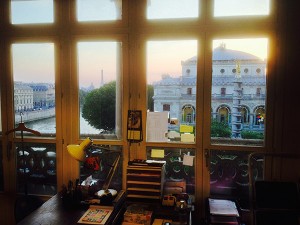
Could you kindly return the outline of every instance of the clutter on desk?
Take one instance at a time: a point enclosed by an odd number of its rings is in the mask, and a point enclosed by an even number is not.
[[[81,218],[79,219],[78,223],[83,224],[92,224],[105,225],[113,211],[114,208],[111,206],[107,206],[91,205]]]
[[[64,206],[68,208],[74,208],[79,206],[82,199],[82,193],[80,188],[79,187],[79,179],[76,179],[75,184],[75,186],[73,181],[69,180],[68,185],[63,185],[62,187],[61,196],[63,203]]]
[[[150,209],[148,205],[138,204],[132,204],[128,206],[124,214],[123,225],[127,224],[130,225],[134,224],[151,225],[153,211]]]
[[[61,198],[65,207],[70,208],[77,208],[83,206],[87,207],[90,205],[107,205],[109,206],[114,204],[116,200],[120,200],[125,201],[125,193],[122,189],[118,192],[112,189],[108,189],[109,192],[104,194],[98,194],[103,191],[98,184],[98,180],[93,178],[90,176],[80,183],[79,184],[79,179],[74,180],[76,181],[69,180],[68,184],[62,186],[61,194]]]

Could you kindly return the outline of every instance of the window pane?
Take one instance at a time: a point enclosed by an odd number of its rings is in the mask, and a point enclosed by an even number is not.
[[[16,128],[20,122],[24,122],[26,127],[40,132],[44,136],[55,136],[56,131],[55,108],[55,85],[54,80],[55,76],[54,67],[54,43],[34,43],[32,44],[13,44],[12,48],[13,64],[14,90],[14,100],[15,120]],[[29,132],[24,132],[24,135],[33,135]]]
[[[17,188],[18,192],[23,193],[28,192],[28,194],[51,195],[55,195],[57,192],[57,186],[56,159],[56,148],[55,144],[49,144],[27,143],[16,143],[17,161]]]
[[[102,42],[79,42],[77,46],[78,48],[78,60],[80,103],[80,137],[89,137],[101,139],[121,139],[121,95],[120,91],[121,83],[120,81],[121,77],[121,64],[120,59],[121,53],[121,43],[115,42]]]
[[[181,41],[148,41],[147,46],[147,73],[148,95],[147,136],[147,141],[152,142],[176,141],[183,142],[194,142],[196,120],[196,90],[197,68],[197,41],[193,40],[183,40]]]
[[[248,168],[249,166],[248,157],[251,152],[243,151],[228,151],[212,150],[210,156],[210,196],[222,196],[239,199],[240,208],[249,209],[249,179]],[[259,180],[263,178],[264,170],[264,158],[261,156],[252,158],[253,180]]]
[[[213,40],[213,55],[212,64],[213,68],[212,81],[212,89],[211,107],[212,111],[211,118],[211,144],[264,146],[264,140],[266,113],[266,82],[267,60],[267,48],[268,40],[264,38],[258,38],[256,39],[239,39]]]
[[[198,5],[199,1],[197,0],[184,0],[186,1],[178,0],[148,0],[147,9],[147,18],[150,19],[157,19],[178,18],[194,18],[198,17],[199,6]]]
[[[113,189],[119,192],[122,188],[122,170],[123,166],[121,162],[123,162],[122,150],[122,146],[111,146],[97,145],[93,145],[92,149],[89,149],[89,156],[84,163],[80,163],[80,178],[83,182],[87,177],[92,176],[93,180],[97,180],[97,184],[96,191],[102,190],[103,186],[107,181],[107,177],[111,169],[113,169],[114,162],[116,162],[120,153],[120,159],[116,165],[116,169],[114,173],[111,181],[108,187],[109,189]],[[94,197],[92,192],[92,195],[89,197]]]
[[[78,21],[99,21],[116,20],[120,20],[122,16],[122,0],[77,0],[77,17]]]
[[[191,149],[183,148],[185,149],[177,148],[159,148],[159,149],[152,147],[147,147],[147,160],[164,161],[166,162],[165,166],[164,175],[165,179],[163,193],[165,195],[169,195],[181,193],[187,193],[190,197],[194,196],[195,192],[195,159],[194,161],[195,153],[195,149]],[[155,150],[160,152],[159,157],[155,154]]]
[[[31,1],[25,0],[11,0],[11,10],[12,24],[23,24],[44,23],[53,23],[54,19],[53,0],[35,0]]]
[[[269,1],[271,0],[215,0],[214,3],[214,16],[218,17],[219,16],[238,16],[257,15],[268,15],[269,13]]]

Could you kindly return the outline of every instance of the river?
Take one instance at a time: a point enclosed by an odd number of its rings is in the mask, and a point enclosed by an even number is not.
[[[43,134],[43,133],[52,134],[56,133],[56,128],[55,117],[51,117],[51,118],[44,119],[31,122],[25,122],[26,126],[27,127],[32,129],[38,131]],[[101,130],[97,129],[96,129],[89,125],[87,121],[81,116],[80,117],[80,133],[83,134],[99,134]]]

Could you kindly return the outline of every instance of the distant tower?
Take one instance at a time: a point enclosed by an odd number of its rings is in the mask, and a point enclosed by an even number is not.
[[[232,138],[241,138],[241,125],[242,127],[241,118],[241,109],[242,89],[242,84],[240,70],[240,61],[237,60],[236,63],[236,74],[233,84],[234,82],[233,101],[233,107],[231,115],[232,131]]]
[[[103,71],[103,69],[101,69],[101,77],[100,86],[101,88],[104,84]]]

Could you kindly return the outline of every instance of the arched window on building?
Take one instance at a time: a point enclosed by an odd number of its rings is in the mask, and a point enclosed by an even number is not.
[[[191,105],[185,105],[182,109],[182,122],[185,123],[194,123],[195,121],[195,107]]]
[[[163,104],[163,111],[170,111],[170,104]]]
[[[249,115],[249,110],[246,106],[242,106],[241,111],[241,116],[242,114],[241,119],[243,124],[246,125],[244,124],[249,124],[249,118],[250,120]]]
[[[217,109],[218,116],[217,117],[219,122],[227,122],[225,123],[229,122],[229,118],[230,110],[227,106],[223,105],[221,106]]]

